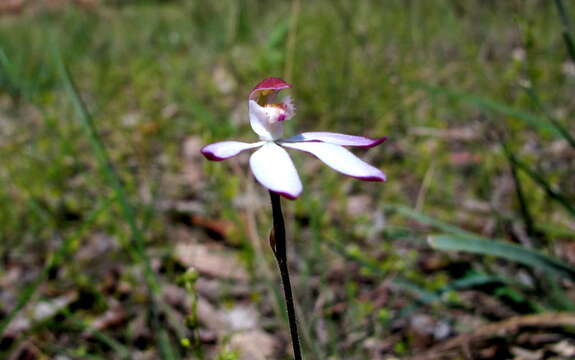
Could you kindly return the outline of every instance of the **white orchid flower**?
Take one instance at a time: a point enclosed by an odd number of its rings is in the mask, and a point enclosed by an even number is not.
[[[366,181],[378,181],[382,182],[386,180],[385,174],[380,170],[361,160],[350,152],[344,146],[367,148],[375,146],[385,141],[386,137],[372,139],[365,137],[329,132],[305,132],[295,136],[283,138],[283,122],[293,117],[296,112],[291,97],[285,97],[280,103],[275,103],[278,92],[284,89],[291,88],[291,85],[280,79],[271,77],[259,82],[249,95],[249,116],[252,129],[259,136],[260,141],[253,143],[248,143],[237,141],[225,141],[213,143],[205,146],[201,149],[201,153],[208,159],[214,161],[222,161],[235,156],[244,150],[260,148],[251,155],[249,163],[251,170],[258,182],[271,191],[279,194],[291,200],[295,199],[301,194],[303,187],[296,169],[290,157],[284,148],[296,149],[312,154],[333,169],[345,175]]]

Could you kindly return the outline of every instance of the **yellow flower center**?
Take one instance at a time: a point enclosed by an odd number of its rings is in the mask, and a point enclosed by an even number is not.
[[[260,106],[264,106],[266,103],[267,97],[273,93],[274,93],[274,90],[273,90],[267,89],[269,90],[263,90],[259,91],[259,96],[257,100],[257,102]]]

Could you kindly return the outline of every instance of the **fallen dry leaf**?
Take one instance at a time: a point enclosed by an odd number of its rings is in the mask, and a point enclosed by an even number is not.
[[[241,360],[264,360],[273,358],[274,354],[276,351],[277,345],[275,340],[272,336],[261,330],[251,330],[248,331],[237,333],[231,336],[230,341],[230,346],[239,352]]]
[[[253,306],[238,305],[226,311],[223,316],[229,328],[234,331],[247,330],[251,330],[256,329],[259,323],[259,313]]]
[[[538,360],[543,359],[544,351],[543,349],[533,350],[526,349],[518,347],[512,347],[511,349],[511,353],[515,356],[513,360]]]
[[[193,225],[201,227],[205,229],[213,234],[217,237],[224,239],[229,237],[233,230],[234,224],[230,221],[222,219],[217,219],[215,220],[204,217],[200,215],[191,215],[191,221]]]
[[[451,330],[447,323],[440,321],[438,321],[432,317],[426,314],[418,314],[411,317],[409,321],[409,325],[408,329],[411,340],[411,343],[414,349],[424,349],[429,347],[434,341],[445,339],[449,334]]]
[[[570,358],[575,358],[575,345],[571,342],[567,340],[564,340],[550,346],[550,349],[556,353],[562,356]]]
[[[213,277],[231,279],[239,281],[247,281],[249,277],[243,265],[237,259],[233,253],[229,252],[202,244],[194,243],[178,243],[174,250],[174,255],[177,261],[187,267],[193,267],[202,274],[208,275]]]
[[[439,355],[451,350],[461,348],[465,349],[469,347],[471,343],[483,339],[495,337],[500,337],[510,333],[516,332],[523,327],[542,327],[571,326],[575,326],[575,315],[567,312],[560,313],[547,313],[531,315],[515,316],[502,321],[488,324],[474,329],[470,332],[453,337],[432,347],[423,353],[415,355],[408,359],[415,360],[427,360],[438,359]]]
[[[84,335],[88,335],[92,330],[103,330],[110,327],[116,326],[124,322],[127,316],[127,314],[119,303],[114,305],[109,309],[101,315],[94,319],[91,323],[89,328]]]
[[[222,284],[222,282],[216,279],[199,278],[196,283],[195,290],[202,296],[213,301],[217,301],[221,298],[228,296],[236,298],[245,298],[249,297],[251,290],[250,285],[245,283],[231,284]]]
[[[30,304],[17,315],[6,329],[3,335],[12,336],[16,336],[27,330],[36,323],[49,319],[65,308],[71,303],[76,300],[78,296],[76,292],[72,292],[49,300],[38,302],[34,304]]]
[[[481,162],[481,157],[479,154],[475,154],[464,151],[459,152],[450,153],[448,158],[450,163],[455,166],[463,166],[472,164],[476,164]]]

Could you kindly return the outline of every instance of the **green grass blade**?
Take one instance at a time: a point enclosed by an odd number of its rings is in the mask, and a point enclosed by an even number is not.
[[[562,33],[563,38],[567,48],[567,50],[573,62],[575,62],[575,42],[573,38],[571,21],[566,8],[562,0],[555,0],[555,4],[557,9],[563,26]]]
[[[545,118],[510,106],[491,99],[482,97],[472,94],[452,90],[441,87],[424,84],[416,82],[408,83],[410,85],[426,91],[432,95],[442,95],[471,104],[481,109],[496,112],[522,121],[531,126],[540,130],[544,133],[558,137],[562,137],[561,133],[554,124],[550,124]]]
[[[21,94],[21,89],[14,83],[15,74],[13,73],[11,63],[6,54],[4,50],[0,48],[0,86],[8,93],[14,98],[18,98]]]
[[[457,279],[441,288],[437,293],[443,293],[451,291],[479,286],[492,283],[507,283],[506,279],[500,277],[484,274],[474,274],[458,279]]]
[[[575,281],[575,269],[568,265],[554,258],[548,256],[538,251],[532,250],[515,244],[499,241],[480,238],[470,238],[451,235],[438,235],[429,237],[429,242],[432,247],[439,250],[460,251],[493,256],[501,258],[546,271],[547,273],[559,276]]]
[[[540,188],[542,188],[549,197],[564,207],[571,215],[575,216],[575,206],[572,205],[570,201],[557,191],[549,184],[545,178],[535,171],[525,163],[510,153],[510,159],[513,164],[520,170],[527,174]]]
[[[498,277],[485,274],[475,274],[458,279],[433,292],[426,291],[422,293],[417,285],[414,287],[412,283],[406,282],[401,279],[395,279],[394,284],[398,285],[409,292],[418,296],[418,303],[409,305],[401,310],[399,317],[404,319],[422,306],[440,302],[445,302],[444,296],[447,292],[467,289],[483,285],[497,283],[505,284],[505,286],[509,286],[508,283],[512,283],[505,279]]]
[[[159,350],[162,356],[160,357],[163,359],[179,359],[176,350],[174,349],[168,333],[165,329],[160,328],[158,336]]]
[[[61,68],[61,76],[66,90],[72,102],[78,118],[84,130],[103,173],[113,190],[125,219],[130,229],[132,241],[135,250],[134,255],[136,259],[144,264],[145,278],[151,292],[157,294],[159,291],[159,285],[151,267],[150,262],[146,254],[145,249],[144,237],[137,223],[135,211],[129,200],[120,178],[113,166],[107,151],[99,135],[96,130],[91,116],[83,100],[80,96],[74,81],[64,64],[60,62]]]
[[[522,183],[518,173],[517,165],[512,160],[514,157],[513,151],[508,144],[505,139],[501,138],[500,140],[504,154],[509,165],[514,185],[514,189],[519,206],[519,211],[521,216],[527,233],[532,241],[539,242],[539,241],[534,219],[524,192]]]
[[[564,127],[559,120],[554,117],[551,113],[544,105],[541,101],[534,89],[530,86],[525,88],[528,94],[537,107],[538,107],[549,120],[557,130],[564,139],[575,149],[575,137],[572,136],[567,128]]]
[[[127,247],[136,262],[142,264],[144,271],[144,279],[151,297],[151,304],[154,309],[152,313],[154,317],[158,317],[158,306],[157,302],[160,294],[160,284],[151,266],[151,262],[145,250],[145,243],[144,236],[137,223],[136,214],[135,210],[129,201],[128,196],[123,186],[120,178],[113,166],[109,155],[99,135],[96,130],[92,117],[78,91],[74,81],[68,70],[63,63],[61,57],[57,56],[62,81],[75,109],[77,117],[83,128],[88,138],[93,152],[105,177],[115,194],[117,201],[130,230],[132,246]],[[178,352],[172,348],[171,342],[166,342],[164,334],[159,323],[155,330],[158,335],[156,339],[165,359],[174,359],[173,354]]]
[[[439,300],[442,298],[434,292],[428,290],[413,282],[403,278],[399,277],[395,277],[393,280],[393,284],[399,288],[411,294],[416,297],[418,301],[424,304],[428,304]]]
[[[477,238],[479,236],[475,234],[462,229],[461,228],[433,218],[426,215],[422,213],[407,207],[400,205],[386,205],[385,208],[391,210],[396,211],[402,215],[413,219],[422,224],[434,227],[445,232],[455,234],[460,236],[465,237]]]

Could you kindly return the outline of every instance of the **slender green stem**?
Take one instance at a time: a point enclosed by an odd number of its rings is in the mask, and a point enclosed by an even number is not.
[[[273,215],[273,230],[270,236],[270,243],[278,264],[282,281],[285,299],[294,354],[294,359],[298,360],[302,359],[295,309],[291,286],[287,261],[286,240],[286,236],[285,225],[281,207],[281,200],[279,195],[270,191],[270,195]]]

